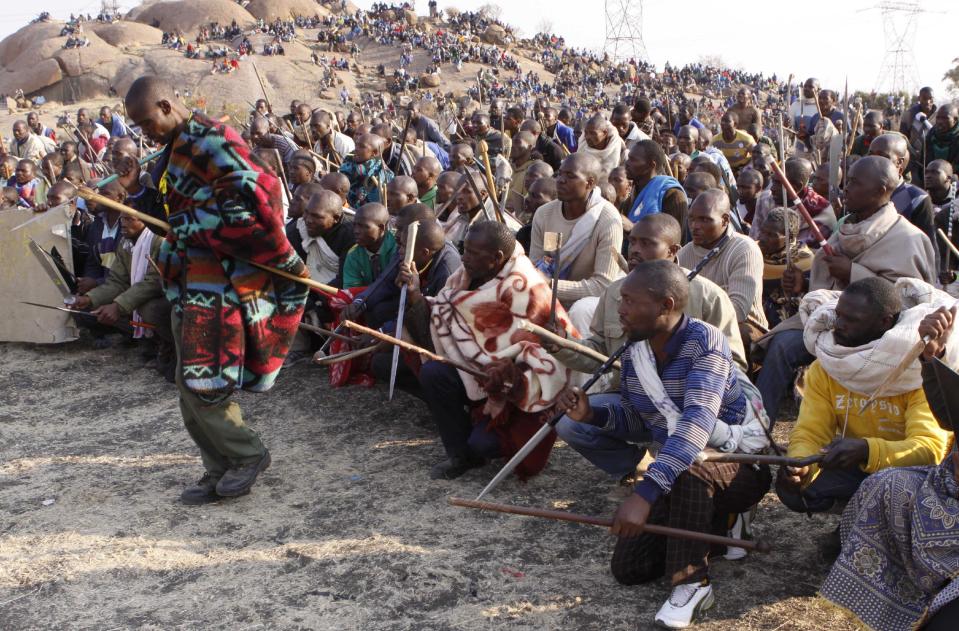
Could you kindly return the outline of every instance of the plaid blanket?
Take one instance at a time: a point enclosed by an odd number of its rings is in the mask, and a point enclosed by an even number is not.
[[[239,388],[263,392],[273,386],[303,314],[307,288],[257,269],[247,260],[306,277],[305,267],[288,242],[283,229],[279,180],[252,160],[250,149],[237,132],[196,112],[162,157],[157,172],[171,229],[160,250],[158,263],[164,278],[167,297],[182,320],[181,364],[185,386],[196,394],[217,397]]]

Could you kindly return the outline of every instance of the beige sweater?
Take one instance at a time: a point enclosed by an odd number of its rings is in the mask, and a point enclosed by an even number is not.
[[[620,216],[614,206],[603,199],[604,208],[592,231],[590,239],[572,264],[568,278],[558,282],[558,299],[566,309],[581,298],[589,296],[601,296],[610,283],[624,275],[617,262],[617,255],[622,248],[623,232]],[[535,213],[532,224],[531,241],[529,257],[535,262],[542,259],[544,232],[561,232],[567,240],[578,220],[570,221],[562,215],[562,201],[555,200],[540,207]],[[762,270],[762,262],[760,256],[760,275]]]
[[[737,319],[740,323],[746,320],[747,315],[755,322],[765,327],[767,322],[762,306],[762,280],[764,267],[763,256],[757,243],[747,236],[738,233],[729,227],[730,239],[715,258],[710,261],[700,272],[702,276],[712,281],[726,291],[736,311]],[[681,248],[677,256],[680,266],[692,270],[709,251],[690,242]]]

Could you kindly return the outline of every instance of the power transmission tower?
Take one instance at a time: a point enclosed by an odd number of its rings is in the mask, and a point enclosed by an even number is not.
[[[879,10],[882,16],[886,52],[874,88],[876,92],[898,93],[903,92],[914,94],[918,89],[918,72],[913,51],[919,16],[929,11],[922,9],[918,1],[910,2],[881,2],[868,10]]]
[[[638,61],[645,61],[649,59],[643,36],[643,0],[605,0],[606,32],[604,51],[615,61],[621,61],[631,59]]]

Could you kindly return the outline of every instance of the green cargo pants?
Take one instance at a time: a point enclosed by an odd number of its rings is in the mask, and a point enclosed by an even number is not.
[[[240,406],[228,394],[212,401],[206,397],[201,398],[184,386],[180,362],[181,328],[180,319],[173,310],[171,314],[171,327],[177,350],[176,382],[179,392],[181,414],[187,431],[200,450],[204,467],[211,475],[220,476],[228,469],[256,462],[262,457],[266,450],[257,433],[244,423]]]

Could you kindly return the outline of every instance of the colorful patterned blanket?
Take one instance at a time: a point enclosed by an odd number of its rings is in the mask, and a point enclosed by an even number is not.
[[[279,179],[252,160],[250,149],[235,130],[195,113],[182,133],[169,146],[160,163],[158,187],[163,194],[171,230],[161,248],[158,262],[164,278],[167,296],[182,319],[181,365],[186,388],[203,396],[218,397],[239,388],[263,392],[273,386],[303,314],[307,288],[258,269],[246,261],[263,264],[306,277],[305,266],[293,250],[283,230]]]
[[[917,628],[936,612],[959,595],[959,492],[954,475],[954,462],[951,455],[937,467],[913,467],[884,469],[866,479],[844,511],[841,527],[843,547],[820,592],[821,596],[851,613],[871,629],[879,631],[897,631]]]

